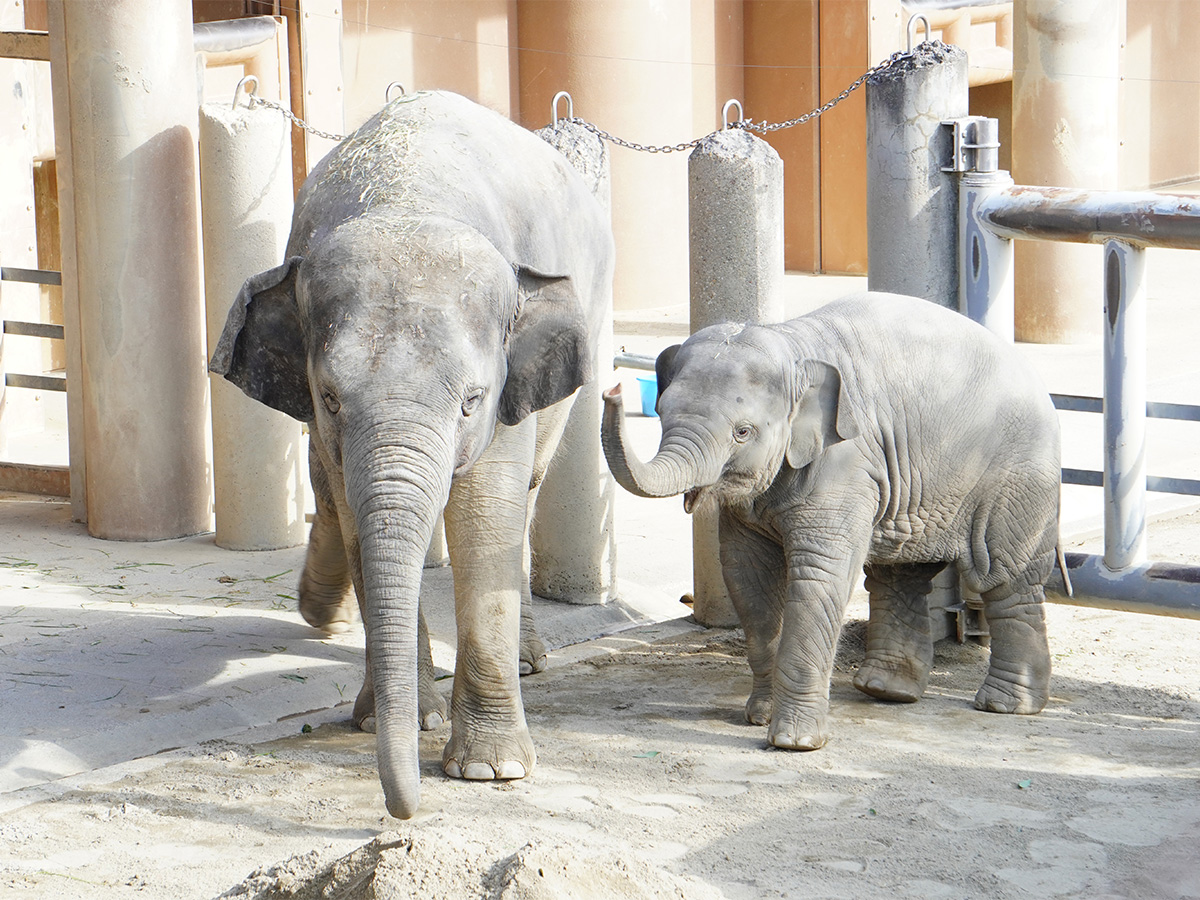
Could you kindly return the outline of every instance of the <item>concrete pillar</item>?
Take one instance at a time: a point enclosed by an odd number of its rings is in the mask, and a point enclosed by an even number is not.
[[[284,258],[292,211],[291,145],[288,122],[273,108],[231,108],[228,102],[205,104],[200,113],[204,263],[207,324],[210,345],[220,336],[230,307],[246,278],[276,265]],[[216,544],[232,550],[261,550],[298,545],[305,539],[305,453],[300,423],[245,396],[238,388],[219,377],[211,377],[211,388]]]
[[[784,268],[783,162],[771,146],[743,130],[729,129],[707,137],[689,156],[690,331],[725,322],[778,322],[784,318],[782,287]],[[739,623],[721,576],[716,513],[707,506],[693,514],[693,610],[696,620],[708,626],[727,626]]]
[[[940,49],[933,44],[921,44],[900,64],[867,80],[867,155],[868,281],[869,289],[918,296],[949,308],[958,309],[958,175],[940,171],[951,160],[951,130],[940,127],[940,121],[968,115],[968,73],[966,52],[956,46]]]
[[[612,300],[609,296],[594,355],[595,379],[580,388],[556,455],[541,484],[530,540],[534,561],[531,580],[532,591],[540,596],[580,603],[604,603],[617,595],[615,531],[613,513],[615,487],[598,439],[603,411],[602,391],[607,385],[614,355],[612,329]],[[609,156],[604,142],[580,126],[563,122],[538,130],[538,134],[566,156],[585,179],[604,209],[611,213]]]
[[[693,139],[691,21],[691,0],[517,0],[521,123],[533,129],[549,121],[551,98],[562,89],[573,94],[575,114],[620,137],[643,144],[674,144]],[[613,300],[617,309],[651,308],[685,303],[687,297],[686,170],[682,153],[654,154],[617,148],[612,154],[612,198],[617,256]]]
[[[1013,19],[1013,176],[1017,184],[1103,189],[1118,188],[1118,112],[1121,0],[1015,0]],[[1071,343],[1098,335],[1102,329],[1103,252],[1096,246],[1051,242],[1020,241],[1016,247],[1015,268],[1016,339],[1049,343]]]
[[[867,80],[867,138],[868,289],[917,296],[951,309],[959,309],[958,220],[958,176],[940,171],[951,159],[952,140],[949,129],[941,128],[940,121],[968,115],[969,90],[966,52],[957,47],[940,48],[932,44],[920,44],[899,64]],[[935,578],[929,604],[932,613],[959,603],[960,595],[957,573],[948,569]],[[931,624],[935,640],[952,633],[950,617],[935,614]]]
[[[82,379],[71,388],[81,393],[86,456],[86,495],[89,532],[97,537],[127,540],[167,539],[208,530],[211,522],[206,419],[207,382],[200,269],[196,98],[191,7],[187,0],[110,0],[104,3],[63,3],[61,10],[63,52],[71,143],[73,218],[62,226],[74,232]]]

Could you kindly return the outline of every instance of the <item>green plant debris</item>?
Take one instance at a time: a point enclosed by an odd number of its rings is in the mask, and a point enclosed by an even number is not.
[[[656,757],[660,755],[660,751],[654,750],[650,750],[635,755],[634,758],[641,759],[647,759]]]
[[[1016,783],[1017,788],[1023,790],[1029,789],[1032,784],[1032,779],[1025,779]]]
[[[288,648],[287,646],[280,645],[276,645],[270,648],[248,648],[253,652],[265,654],[283,653],[287,652]]]
[[[302,683],[307,681],[309,677],[296,674],[285,673],[280,675],[281,678]]]
[[[313,729],[310,724],[305,723],[301,729],[301,734],[308,734],[312,733]]]

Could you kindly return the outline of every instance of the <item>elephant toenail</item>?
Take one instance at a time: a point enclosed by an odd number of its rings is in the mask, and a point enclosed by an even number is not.
[[[507,761],[502,763],[496,777],[503,780],[514,779],[520,779],[526,777],[526,771],[524,766],[518,761]]]
[[[360,731],[370,733],[376,733],[376,717],[373,715],[365,717],[359,724]]]
[[[493,767],[489,764],[481,762],[472,762],[467,764],[463,772],[462,777],[468,780],[491,780],[495,779],[496,775]]]
[[[444,762],[444,772],[449,776],[453,778],[462,778],[463,776],[462,771],[457,761],[453,759]]]
[[[426,716],[422,724],[423,730],[433,730],[439,727],[444,721],[443,717],[434,711]]]

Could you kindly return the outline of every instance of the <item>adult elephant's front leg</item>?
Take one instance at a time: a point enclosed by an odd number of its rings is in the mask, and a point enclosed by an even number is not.
[[[454,581],[457,627],[456,667],[451,706],[452,734],[443,754],[443,768],[450,776],[478,780],[521,778],[533,770],[536,756],[524,716],[519,684],[520,616],[522,584],[528,582],[528,573],[522,561],[527,499],[534,456],[535,434],[533,418],[511,428],[497,424],[493,442],[469,473],[455,480],[444,515]]]

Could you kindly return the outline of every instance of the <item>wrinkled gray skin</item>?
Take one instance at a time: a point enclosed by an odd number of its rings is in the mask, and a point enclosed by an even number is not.
[[[408,819],[419,805],[418,727],[434,727],[446,718],[445,703],[434,688],[428,641],[417,605],[422,567],[437,516],[443,511],[455,585],[457,660],[443,768],[451,777],[515,779],[532,771],[536,759],[521,705],[518,672],[543,667],[545,650],[532,631],[520,628],[529,595],[528,523],[537,487],[559,440],[576,388],[591,378],[592,352],[611,282],[612,240],[606,217],[577,173],[550,145],[491,111],[447,92],[405,96],[391,103],[319,163],[301,188],[284,265],[250,278],[237,298],[210,366],[260,401],[311,424],[310,462],[317,509],[299,592],[301,612],[310,624],[335,632],[351,621],[353,584],[367,635],[367,675],[354,707],[354,722],[377,733],[378,766],[389,813]]]
[[[826,743],[830,675],[842,619],[858,570],[865,568],[870,601],[866,657],[854,680],[857,688],[879,699],[914,703],[926,687],[933,655],[927,599],[933,577],[947,565],[956,566],[966,586],[982,596],[991,634],[990,667],[974,705],[993,712],[1036,713],[1047,703],[1050,665],[1043,613],[1043,584],[1052,567],[1057,537],[1060,469],[1058,421],[1048,396],[1013,349],[967,318],[923,300],[877,293],[847,297],[785,324],[766,326],[717,325],[660,354],[657,363],[662,440],[656,458],[643,464],[627,450],[619,386],[607,392],[603,436],[610,468],[621,485],[641,496],[685,495],[686,509],[710,500],[720,504],[719,539],[724,579],[744,628],[754,680],[745,715],[752,724],[770,724],[769,741],[775,747],[812,750]]]

